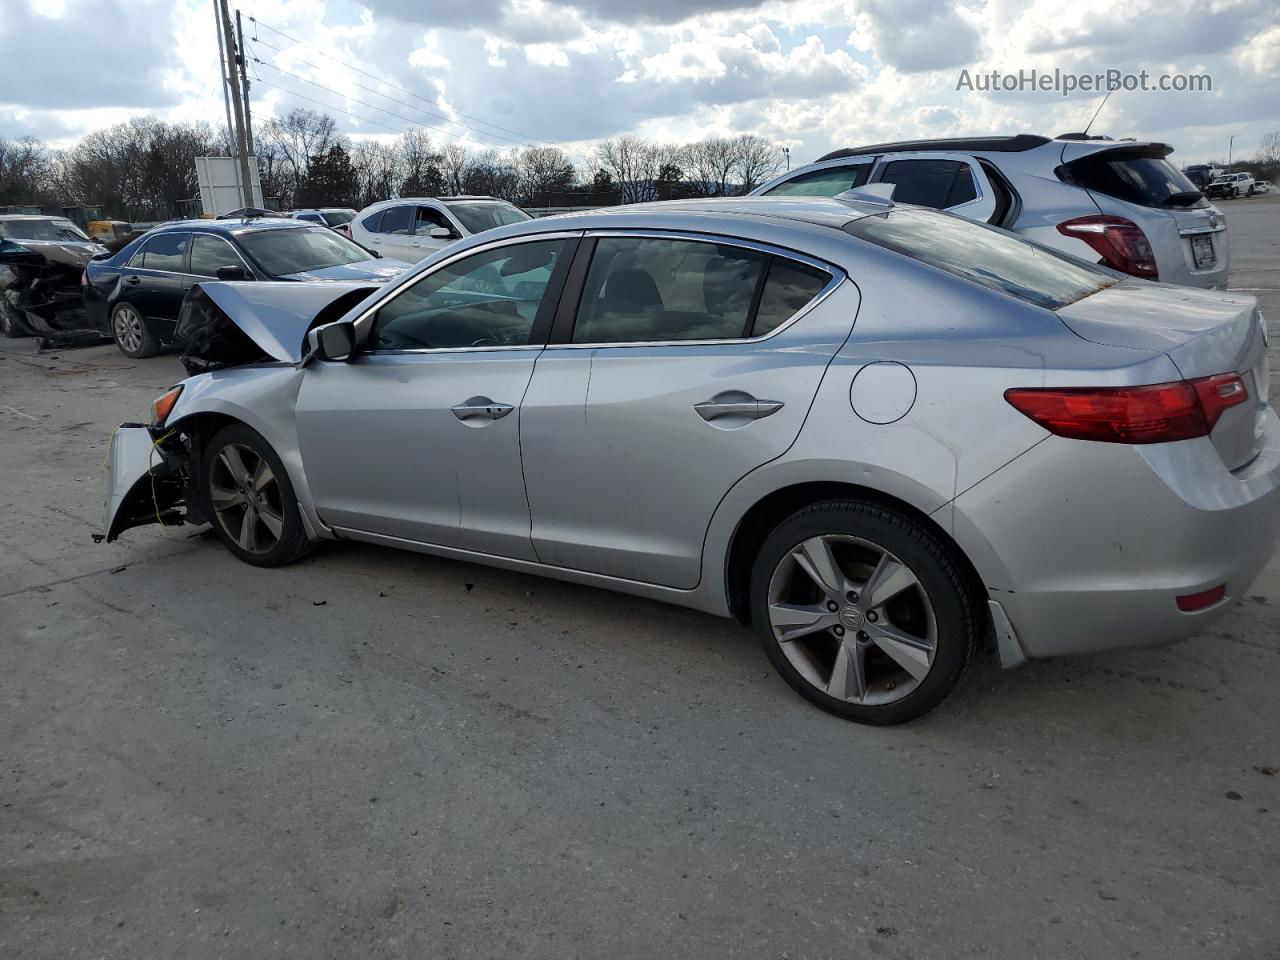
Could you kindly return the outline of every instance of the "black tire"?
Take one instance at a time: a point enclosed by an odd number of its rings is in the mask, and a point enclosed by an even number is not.
[[[229,551],[240,560],[259,567],[283,566],[300,559],[311,547],[289,477],[279,457],[263,437],[245,424],[232,424],[218,431],[205,446],[200,471],[200,488],[212,527]],[[234,482],[228,470],[228,461],[221,455],[232,447],[238,459],[251,475],[257,463],[246,462],[246,457],[255,456],[270,469],[274,486],[263,490],[262,503],[248,522],[252,546],[263,546],[256,540],[274,537],[274,543],[267,549],[248,549],[231,530],[245,531],[245,517],[248,507],[232,504],[220,509],[215,490],[225,490]],[[278,521],[280,528],[278,536],[271,527]],[[265,517],[272,516],[270,525]]]
[[[118,303],[111,311],[110,325],[112,338],[120,352],[131,358],[140,359],[152,357],[160,352],[161,342],[139,310],[130,303]]]
[[[776,526],[761,545],[752,569],[749,591],[752,622],[768,658],[791,687],[823,710],[854,721],[877,725],[899,724],[917,718],[937,706],[952,692],[975,654],[982,621],[978,600],[952,547],[918,520],[880,504],[854,499],[818,502],[791,515]],[[788,658],[774,632],[769,613],[769,589],[776,569],[803,543],[814,537],[855,537],[887,550],[909,568],[932,608],[936,638],[929,670],[907,694],[892,702],[863,704],[833,697],[805,677]]]
[[[7,303],[0,301],[0,332],[7,338],[14,339],[23,338],[29,335],[19,320],[15,315],[14,308]]]

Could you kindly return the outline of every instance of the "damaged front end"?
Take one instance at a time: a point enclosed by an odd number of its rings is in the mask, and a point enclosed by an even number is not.
[[[112,542],[124,531],[139,526],[155,523],[166,526],[205,522],[204,511],[194,486],[194,465],[198,454],[193,445],[194,440],[179,430],[128,422],[115,429],[111,441],[103,534],[95,536],[94,540]]]
[[[10,337],[35,336],[50,344],[64,345],[76,342],[100,342],[105,335],[90,323],[83,305],[82,279],[85,267],[92,257],[105,249],[94,244],[21,241],[0,238],[0,331]]]

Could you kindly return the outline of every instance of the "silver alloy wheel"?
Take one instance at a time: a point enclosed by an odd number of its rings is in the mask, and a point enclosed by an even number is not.
[[[768,594],[769,620],[775,638],[790,663],[808,682],[835,699],[863,705],[884,705],[901,699],[913,691],[931,670],[937,645],[937,624],[931,600],[917,576],[898,557],[871,541],[848,535],[823,535],[803,540],[782,558],[771,577]]]
[[[140,315],[131,307],[126,305],[117,308],[113,316],[113,332],[117,342],[124,351],[132,353],[140,350],[144,337],[143,322]]]
[[[218,522],[224,531],[241,549],[254,554],[267,554],[274,548],[283,534],[284,520],[280,486],[269,463],[250,447],[234,442],[221,447],[214,459],[209,478],[209,495]]]

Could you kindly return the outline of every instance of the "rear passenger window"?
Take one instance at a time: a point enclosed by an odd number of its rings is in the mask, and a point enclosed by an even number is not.
[[[599,239],[586,279],[572,338],[575,343],[637,343],[694,340],[729,340],[763,335],[778,327],[808,303],[831,279],[825,272],[764,252],[710,242],[657,238],[615,237]]]
[[[415,208],[408,206],[397,206],[383,212],[380,229],[376,232],[384,234],[394,234],[407,235],[412,233],[414,213]]]
[[[361,226],[367,231],[373,233],[379,232],[383,213],[382,211],[378,211],[364,218],[361,222]]]
[[[913,159],[888,162],[885,166],[880,181],[897,185],[893,199],[898,202],[945,209],[976,199],[977,193],[970,167],[961,161],[937,159]]]
[[[740,338],[746,335],[755,293],[768,258],[765,253],[705,242],[633,237],[600,238],[588,272],[573,333],[574,343],[642,342]]]
[[[871,169],[869,161],[864,163],[826,168],[799,175],[778,185],[767,191],[764,195],[785,195],[830,197],[865,184]]]
[[[751,333],[752,336],[761,336],[770,332],[801,310],[824,288],[831,278],[829,274],[815,268],[775,256],[771,264]]]
[[[178,272],[183,271],[183,259],[189,235],[180,233],[167,233],[155,236],[148,241],[141,253],[141,262],[139,263],[139,255],[134,255],[129,265],[148,269]]]

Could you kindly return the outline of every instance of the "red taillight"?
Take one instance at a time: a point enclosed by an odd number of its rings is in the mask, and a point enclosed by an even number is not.
[[[1074,439],[1133,444],[1161,443],[1207,436],[1225,410],[1248,399],[1247,388],[1237,374],[1222,374],[1201,379],[1135,387],[1107,388],[1018,388],[1005,391],[1005,399],[1022,413],[1056,435]]]
[[[87,287],[89,283],[87,276],[87,270],[83,270],[80,280],[80,285],[83,287]]]
[[[1158,279],[1158,272],[1152,248],[1141,228],[1130,219],[1108,215],[1091,215],[1072,219],[1058,224],[1057,228],[1060,233],[1083,240],[1098,253],[1106,265],[1121,272],[1152,280]]]
[[[1177,596],[1176,601],[1178,609],[1184,612],[1192,612],[1206,608],[1222,600],[1225,595],[1225,585],[1218,586],[1195,594]]]

